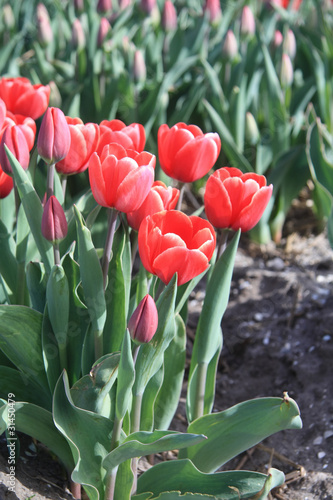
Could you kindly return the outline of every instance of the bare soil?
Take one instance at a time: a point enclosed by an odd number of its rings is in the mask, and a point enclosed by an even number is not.
[[[243,235],[237,256],[231,290],[230,303],[222,323],[224,338],[224,345],[218,372],[215,410],[222,410],[242,401],[263,396],[282,396],[285,391],[299,404],[304,429],[284,431],[272,436],[259,445],[233,460],[227,467],[265,471],[271,466],[284,470],[287,484],[272,493],[272,498],[283,500],[333,500],[333,395],[332,372],[333,344],[333,253],[324,234],[314,235],[312,230],[301,230],[292,226],[279,246],[272,245],[260,247],[252,243]],[[47,500],[67,500],[71,498],[66,477],[60,466],[41,445],[35,444],[28,438],[23,438],[16,473],[16,493],[8,492],[8,467],[4,439],[0,444],[0,500]],[[190,349],[204,292],[199,289],[191,296],[190,307],[191,314],[188,331]],[[182,407],[176,417],[182,421]]]

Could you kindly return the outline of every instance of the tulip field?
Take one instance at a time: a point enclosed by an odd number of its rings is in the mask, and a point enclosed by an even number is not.
[[[330,498],[333,493],[332,425],[333,185],[333,2],[329,0],[59,0],[0,2],[0,499],[71,500],[279,499],[288,500]]]

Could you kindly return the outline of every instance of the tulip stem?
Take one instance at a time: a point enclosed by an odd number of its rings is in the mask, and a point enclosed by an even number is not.
[[[133,395],[133,399],[131,419],[131,433],[136,432],[140,430],[140,426],[141,410],[143,393]],[[131,496],[135,494],[137,487],[137,475],[138,457],[134,457],[131,462],[131,466],[133,474],[133,483],[132,487]],[[135,366],[138,354],[140,348],[140,344],[134,347],[133,356],[133,360]]]
[[[52,165],[49,165],[47,173],[47,199],[49,199],[54,193],[54,182],[55,168],[55,164],[50,164]]]
[[[54,243],[53,245],[54,255],[54,261],[55,265],[60,265],[60,254],[59,245],[58,243]]]
[[[106,483],[106,500],[113,500],[114,496],[115,485],[118,467],[115,467],[109,472]],[[110,450],[111,451],[116,448],[119,444],[120,437],[122,426],[123,418],[119,419],[115,415],[112,434]]]
[[[226,248],[229,234],[229,230],[222,230],[220,234],[220,236],[217,249],[217,260],[221,257],[224,252]]]
[[[181,210],[184,194],[186,188],[186,184],[184,183],[180,189],[180,193],[179,198],[177,204],[177,210]]]
[[[197,366],[197,374],[196,395],[194,411],[193,416],[193,421],[200,417],[204,415],[204,399],[206,386],[207,372],[208,367],[207,363],[199,363]]]
[[[114,209],[110,209],[109,214],[109,225],[108,230],[104,252],[102,263],[103,281],[104,289],[106,289],[107,280],[109,265],[110,264],[112,247],[116,226],[118,211]]]

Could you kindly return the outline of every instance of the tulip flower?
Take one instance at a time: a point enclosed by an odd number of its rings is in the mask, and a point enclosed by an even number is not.
[[[156,0],[141,0],[140,2],[140,6],[143,11],[150,15],[156,7]]]
[[[147,152],[143,152],[139,153],[132,150],[127,150],[117,143],[112,143],[104,147],[101,157],[96,153],[93,154],[89,162],[89,179],[93,195],[97,203],[105,207],[114,208],[119,211],[126,213],[131,212],[139,208],[147,196],[153,183],[154,179],[155,156]]]
[[[210,22],[214,25],[214,24],[218,24],[222,17],[222,11],[221,9],[220,0],[206,0],[204,7],[204,13],[208,13]]]
[[[5,123],[6,113],[6,106],[3,100],[1,98],[0,101],[0,132],[3,127],[4,121]]]
[[[144,56],[142,51],[138,49],[136,49],[134,55],[133,71],[134,81],[137,82],[144,82],[146,79],[146,66]]]
[[[14,13],[10,4],[6,3],[2,8],[2,13],[3,23],[5,28],[10,31],[14,28],[15,24],[15,18]]]
[[[63,208],[57,199],[53,194],[46,202],[42,216],[41,229],[43,236],[49,241],[56,244],[61,240],[66,237],[68,228],[65,214]]]
[[[291,29],[289,29],[286,34],[284,41],[284,49],[286,53],[291,59],[295,59],[296,53],[297,48],[295,35]]]
[[[86,39],[85,35],[80,19],[76,18],[73,23],[72,27],[71,42],[72,46],[76,49],[81,50],[86,46]]]
[[[171,0],[166,0],[164,4],[163,10],[162,13],[162,26],[165,31],[172,31],[176,29],[177,27],[177,14],[174,5]]]
[[[239,169],[235,168],[224,167],[214,172],[207,181],[204,198],[205,211],[208,219],[216,228],[230,228],[234,230],[248,231],[254,227],[259,221],[271,197],[273,185],[266,186],[266,177],[253,173],[247,173],[243,174]]]
[[[156,332],[158,325],[158,313],[156,305],[153,299],[148,293],[141,301],[133,313],[128,323],[128,328],[131,337],[133,341],[140,344],[150,342]]]
[[[293,73],[293,68],[291,60],[288,54],[284,53],[283,55],[282,53],[282,58],[280,74],[280,78],[281,86],[284,88],[291,86],[291,85],[293,81],[294,74]]]
[[[276,48],[280,46],[282,44],[283,40],[283,35],[280,30],[276,30],[274,34],[274,39],[273,44],[274,48]]]
[[[29,151],[31,151],[34,145],[36,132],[36,125],[35,121],[31,118],[23,115],[15,115],[9,111],[7,111],[6,117],[3,124],[2,130],[0,130],[0,140],[4,131],[7,126],[18,125],[22,131],[26,139]]]
[[[71,138],[70,131],[64,113],[58,108],[51,107],[47,109],[42,121],[37,141],[37,149],[39,154],[47,164],[53,164],[62,160],[69,152]]]
[[[163,171],[170,177],[183,182],[193,182],[205,176],[215,163],[220,152],[221,146],[221,142],[218,133],[203,133],[200,128],[194,125],[187,125],[184,123],[178,123],[171,128],[165,124],[161,125],[158,131],[158,152],[160,164]]]
[[[12,168],[8,158],[5,150],[4,145],[6,145],[16,158],[24,170],[28,169],[30,157],[28,145],[24,134],[19,125],[8,125],[5,129],[1,139],[0,148],[0,165],[3,171],[8,174],[12,174]]]
[[[96,151],[99,139],[99,128],[97,124],[93,123],[84,124],[81,119],[75,118],[65,117],[67,123],[69,128],[70,136],[70,147],[68,152],[64,159],[56,163],[56,169],[58,173],[69,175],[82,172],[87,169],[91,155]]]
[[[107,18],[103,17],[102,19],[101,17],[97,38],[97,43],[98,47],[102,47],[104,41],[111,31],[111,26]]]
[[[144,148],[146,139],[143,125],[136,123],[131,124],[127,126],[120,120],[114,119],[110,121],[104,120],[100,123],[100,139],[97,152],[100,156],[105,145],[112,143],[118,143],[126,149],[132,149],[138,152],[142,152]]]
[[[112,10],[112,0],[98,0],[97,7],[97,12],[102,13],[108,12]]]
[[[2,199],[9,195],[11,191],[13,188],[13,181],[12,177],[8,175],[3,171],[1,167],[0,168],[0,199]]]
[[[229,61],[233,61],[236,57],[238,53],[238,44],[235,35],[232,30],[228,30],[222,47],[222,55]]]
[[[169,283],[174,274],[178,274],[178,285],[184,284],[207,269],[215,248],[216,240],[214,229],[209,222],[196,216],[188,216],[181,211],[172,210],[159,212],[145,218],[140,225],[138,236],[138,242],[140,258],[147,271],[158,276],[165,284]]]
[[[136,211],[127,213],[127,220],[129,225],[134,229],[138,231],[141,223],[143,219],[148,216],[161,211],[175,209],[180,193],[178,189],[166,186],[162,181],[155,181],[148,195],[140,207]]]
[[[42,46],[46,46],[53,41],[53,34],[50,22],[50,18],[47,10],[44,4],[40,3],[37,6],[37,27],[38,39]]]
[[[242,36],[253,36],[255,33],[256,28],[254,16],[251,9],[247,4],[243,8],[242,12],[241,19],[240,31]]]
[[[5,103],[8,111],[12,112],[14,114],[28,116],[35,120],[41,116],[45,111],[48,105],[50,93],[50,87],[39,84],[32,85],[28,79],[23,77],[19,77],[15,78],[0,78],[0,97]]]

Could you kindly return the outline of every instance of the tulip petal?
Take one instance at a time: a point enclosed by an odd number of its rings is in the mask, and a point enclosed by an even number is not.
[[[212,175],[207,181],[204,199],[205,211],[208,219],[212,225],[218,228],[226,228],[230,226],[232,215],[232,206],[228,192],[223,183],[220,181],[218,176]]]
[[[105,207],[108,207],[106,196],[106,187],[103,174],[101,162],[99,156],[95,152],[91,158],[89,162],[89,169],[88,167],[90,185],[94,197],[97,203]]]
[[[192,182],[201,178],[208,173],[208,172],[213,166],[217,159],[218,153],[218,149],[215,141],[204,136],[188,142],[178,151],[174,158],[174,162],[172,166],[173,174],[174,177],[183,182]]]
[[[129,158],[119,160],[119,167],[122,168],[122,164],[127,163],[131,160],[135,163],[136,167],[130,173],[123,177],[124,181],[120,182],[117,191],[117,198],[115,206],[118,210],[126,213],[138,209],[146,198],[150,190],[154,180],[154,170],[150,167],[138,167],[135,161]],[[122,176],[123,172],[121,172]]]
[[[154,272],[166,285],[177,271],[178,275],[177,285],[179,286],[187,282],[204,271],[208,266],[208,261],[205,255],[198,250],[189,250],[183,247],[176,247],[168,249],[156,257],[153,263]]]
[[[243,208],[233,226],[232,224],[232,229],[236,230],[240,227],[244,231],[248,231],[254,227],[259,221],[271,197],[272,193],[273,186],[271,185],[262,188],[254,194],[250,204]]]

